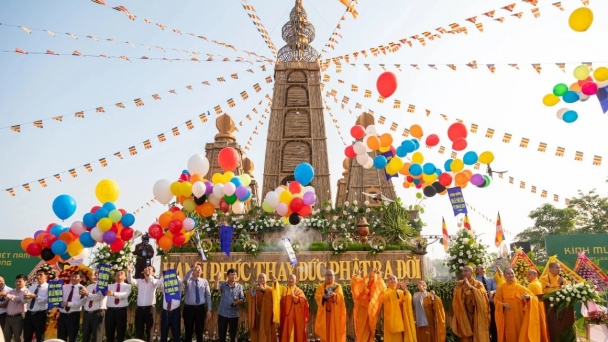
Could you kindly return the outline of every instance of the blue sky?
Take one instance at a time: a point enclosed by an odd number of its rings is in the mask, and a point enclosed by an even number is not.
[[[326,87],[350,98],[350,104],[344,112],[332,100],[328,102],[345,138],[359,113],[354,101],[387,118],[387,123],[378,129],[387,133],[392,122],[400,124],[394,139],[399,140],[402,129],[416,123],[422,125],[426,133],[437,133],[446,146],[446,130],[455,117],[479,125],[479,133],[470,135],[469,148],[479,152],[490,150],[496,155],[494,169],[508,169],[518,184],[508,184],[508,178],[494,181],[488,189],[464,189],[465,201],[493,220],[500,210],[504,228],[513,235],[532,224],[526,214],[559,193],[562,208],[563,199],[594,188],[606,195],[605,166],[592,166],[593,155],[608,157],[608,145],[604,143],[606,119],[595,98],[570,106],[580,114],[577,122],[567,125],[554,116],[559,106],[545,108],[540,101],[558,82],[573,83],[572,70],[581,62],[594,62],[594,66],[608,65],[608,48],[602,43],[608,31],[608,3],[591,0],[590,8],[595,11],[595,22],[587,33],[574,33],[567,25],[569,12],[582,5],[580,0],[562,0],[563,12],[546,0],[539,0],[540,18],[533,18],[530,4],[518,1],[513,13],[525,12],[521,19],[499,8],[510,4],[491,1],[376,1],[362,0],[357,6],[360,17],[354,21],[349,14],[341,24],[339,43],[324,58],[366,49],[457,22],[468,29],[468,34],[446,35],[422,47],[416,41],[413,48],[403,47],[399,52],[350,62],[371,65],[372,70],[345,65],[341,74],[332,67],[326,72],[331,78]],[[15,197],[0,193],[0,212],[3,218],[4,238],[22,239],[58,220],[51,210],[52,199],[61,194],[71,194],[78,202],[78,211],[64,224],[68,225],[97,204],[93,191],[97,182],[107,177],[116,180],[122,188],[117,205],[132,212],[152,198],[152,186],[157,179],[177,177],[191,154],[204,152],[205,143],[213,141],[215,130],[213,107],[219,104],[238,122],[244,123],[236,137],[244,146],[257,120],[248,121],[244,118],[273,87],[263,79],[273,73],[270,66],[264,73],[257,64],[230,62],[178,62],[39,55],[0,54],[0,128],[65,114],[64,122],[46,121],[42,130],[25,123],[20,134],[7,129],[0,130],[0,157],[4,165],[0,182],[0,190],[32,181],[30,193],[17,186]],[[44,2],[7,0],[0,3],[0,23],[77,34],[78,40],[67,35],[33,31],[30,35],[20,28],[0,24],[0,50],[51,51],[70,54],[76,49],[84,54],[138,57],[192,58],[176,49],[234,57],[247,55],[186,35],[189,31],[267,56],[272,56],[239,1],[179,1],[150,3],[107,0],[108,8],[89,1],[67,2]],[[316,27],[317,39],[311,44],[321,52],[345,9],[338,1],[304,0],[310,22]],[[282,46],[281,29],[294,2],[250,0],[278,49]],[[382,71],[379,64],[402,64],[402,72],[387,66],[399,79],[399,91],[383,104],[363,97],[363,89],[375,90],[375,80]],[[453,233],[457,228],[447,196],[426,199],[425,234],[440,234],[442,215]],[[333,185],[342,173],[343,147],[327,114],[327,133]],[[266,131],[254,137],[254,149],[249,156],[255,163],[257,180],[262,179]],[[489,245],[494,239],[494,226],[474,212],[469,215],[472,225]],[[138,214],[135,227],[145,231],[164,207],[156,203]],[[181,129],[180,137],[167,136],[167,141],[159,144],[156,135],[193,118],[194,130]],[[394,184],[406,203],[414,203],[415,190],[402,188],[400,181]],[[441,165],[448,156],[423,148],[427,160]],[[105,105],[106,113],[85,112],[85,119],[74,119],[74,112]],[[111,155],[138,143],[136,157],[123,152],[123,161]],[[76,180],[63,173],[61,183],[52,178],[53,174],[77,167]],[[483,34],[463,19],[475,16],[485,25]],[[138,18],[134,21],[109,7],[123,5]],[[480,15],[491,10],[506,18],[502,24]],[[426,67],[416,70],[408,64],[444,64],[436,70]],[[204,125],[194,117],[211,110],[211,119]],[[531,139],[528,149],[518,148],[522,136]],[[545,63],[540,76],[533,70],[531,63]],[[566,147],[565,157],[555,157],[556,146]],[[511,144],[501,142],[504,132],[514,135]],[[574,161],[575,150],[584,152],[584,162]],[[402,109],[392,109],[392,97],[402,101]],[[473,71],[463,64],[476,60],[480,68]],[[486,128],[497,130],[493,139],[484,138]],[[539,141],[549,146],[545,154],[536,151]],[[153,148],[145,151],[140,143],[150,138]],[[108,156],[108,167],[101,168],[96,160]],[[47,176],[48,188],[41,188],[36,181]],[[245,89],[251,98],[243,102],[238,94]],[[233,97],[237,105],[229,110],[225,100]],[[417,105],[415,114],[405,112],[409,103]],[[93,172],[87,173],[81,166],[92,161]],[[496,74],[490,73],[484,64],[496,64]],[[567,62],[565,74],[553,64]],[[143,99],[144,107],[134,107],[133,99]],[[350,93],[351,84],[359,85],[360,93]],[[125,102],[125,110],[114,107],[112,103]],[[253,84],[260,83],[262,92],[255,94]],[[547,200],[539,197],[542,190],[550,192]],[[163,99],[155,102],[150,95],[159,93]],[[530,194],[530,185],[536,185],[538,194]],[[165,24],[169,29],[162,31],[154,23]],[[520,71],[505,64],[518,62]],[[445,64],[457,64],[457,71],[450,70]],[[173,34],[171,28],[179,28],[184,35]],[[451,121],[444,121],[437,113],[445,113]],[[519,189],[519,181],[526,181],[526,190]],[[230,80],[231,73],[238,73],[239,80]],[[228,81],[220,84],[215,79],[222,76]],[[432,116],[426,117],[424,108],[432,110]],[[90,33],[100,41],[86,38]],[[200,84],[209,79],[211,87]],[[433,253],[441,256],[438,245]],[[175,88],[177,95],[167,93]]]

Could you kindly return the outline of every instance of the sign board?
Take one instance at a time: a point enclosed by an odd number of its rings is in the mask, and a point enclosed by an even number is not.
[[[0,240],[0,273],[4,276],[6,284],[11,287],[14,287],[14,281],[17,275],[22,273],[28,275],[41,260],[39,257],[32,257],[22,250],[21,245],[21,240]]]
[[[547,255],[557,255],[558,259],[573,268],[579,253],[584,252],[587,257],[593,261],[600,260],[600,268],[604,269],[608,269],[608,234],[591,234],[587,235],[549,235],[545,236],[545,243]]]

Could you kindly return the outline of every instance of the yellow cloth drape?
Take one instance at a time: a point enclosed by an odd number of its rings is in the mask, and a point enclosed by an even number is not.
[[[364,342],[374,341],[375,332],[380,308],[379,297],[385,290],[384,282],[380,279],[378,274],[372,273],[364,278],[357,276],[351,277],[351,288],[354,304],[353,312],[356,340]]]
[[[496,307],[495,314],[496,324],[498,335],[498,342],[537,342],[541,341],[540,318],[538,298],[527,288],[515,282],[511,284],[505,283],[499,287],[494,298],[494,302]],[[523,294],[527,294],[531,297],[529,300],[520,299]],[[509,305],[511,309],[507,309],[503,307],[505,303]]]
[[[488,297],[485,288],[481,282],[474,280],[470,283],[473,288],[469,290],[462,280],[457,282],[453,298],[453,308],[454,314],[452,318],[452,330],[460,338],[461,342],[489,342],[489,332],[490,318]]]
[[[389,287],[384,293],[382,297],[382,303],[384,307],[384,342],[416,342],[416,329],[412,306],[412,297],[409,292],[391,288]]]
[[[346,342],[346,310],[343,292],[341,285],[333,283],[328,285],[322,282],[317,288],[315,294],[315,300],[317,304],[317,310],[315,322],[315,333],[321,340],[321,342]],[[324,292],[326,288],[334,285],[338,285],[334,293],[337,295],[323,303]]]

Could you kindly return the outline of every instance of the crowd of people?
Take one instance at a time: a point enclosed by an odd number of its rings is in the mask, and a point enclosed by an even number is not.
[[[463,279],[457,282],[453,297],[452,331],[464,342],[514,342],[519,341],[548,342],[543,303],[536,296],[561,288],[567,282],[560,275],[560,264],[552,263],[548,274],[539,279],[535,271],[528,272],[529,285],[525,287],[517,283],[513,269],[498,270],[494,277],[486,277],[484,266],[477,266],[475,270],[469,265],[462,270]],[[137,307],[135,311],[135,338],[152,342],[154,321],[156,316],[156,290],[165,293],[163,276],[156,278],[154,266],[147,266],[140,277],[134,277],[133,268],[115,272],[115,282],[109,285],[104,296],[97,286],[98,274],[94,273],[88,286],[81,285],[82,273],[73,273],[68,284],[63,285],[63,299],[57,324],[57,338],[67,342],[76,342],[82,328],[81,342],[101,342],[104,334],[108,342],[121,342],[125,340],[128,300],[133,286],[137,288]],[[385,342],[443,342],[446,338],[445,313],[441,299],[420,280],[417,285],[418,291],[412,296],[407,289],[408,282],[389,274],[385,283],[380,271],[373,270],[363,277],[360,270],[351,278],[351,288],[354,305],[353,316],[356,341],[374,342],[380,312],[383,308],[383,337]],[[213,290],[220,292],[217,326],[219,341],[237,341],[240,308],[246,300],[249,338],[253,342],[283,341],[306,342],[309,311],[308,301],[303,291],[298,287],[295,274],[289,275],[286,286],[280,286],[273,275],[270,286],[264,273],[258,275],[256,285],[245,292],[238,282],[236,269],[226,271],[226,281],[221,281],[221,273],[215,275]],[[23,274],[16,276],[14,289],[5,284],[4,278],[0,275],[0,323],[5,341],[44,341],[49,293],[49,287],[44,270],[37,270],[35,283],[27,288],[27,277]],[[177,277],[178,288],[184,290],[181,297],[163,300],[160,327],[160,341],[166,342],[171,332],[173,341],[180,341],[182,319],[185,332],[185,340],[202,342],[206,323],[211,317],[211,285],[201,277],[202,269],[198,262],[186,274],[183,280]],[[317,308],[314,331],[322,342],[346,342],[347,317],[344,293],[341,285],[335,282],[334,272],[328,269],[325,273],[325,281],[317,287],[315,294]]]

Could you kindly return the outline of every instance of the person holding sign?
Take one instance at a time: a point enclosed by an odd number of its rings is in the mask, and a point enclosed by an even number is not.
[[[125,335],[127,323],[127,313],[128,299],[131,292],[131,285],[124,282],[126,277],[125,271],[121,270],[118,270],[115,275],[115,283],[109,285],[106,294],[108,298],[106,303],[107,309],[105,320],[105,324],[106,342],[123,342]]]
[[[61,302],[60,313],[57,326],[57,338],[67,342],[76,342],[76,340],[80,326],[80,315],[84,299],[80,294],[80,291],[85,288],[80,284],[81,278],[81,272],[73,272],[70,278],[70,283],[63,286],[63,301]]]
[[[48,299],[50,297],[49,292],[49,285],[47,282],[47,276],[44,270],[40,269],[36,271],[36,279],[37,283],[29,287],[28,293],[23,297],[28,300],[27,307],[27,312],[25,316],[23,332],[24,341],[31,342],[35,333],[37,342],[41,342],[44,341],[44,336],[46,323]],[[59,302],[62,302],[59,297]]]
[[[209,282],[201,277],[202,269],[200,264],[197,261],[192,268],[187,272],[184,279],[185,287],[184,309],[183,316],[185,331],[185,340],[189,342],[192,341],[193,331],[196,335],[197,342],[202,342],[205,325],[205,321],[211,318],[211,296]]]
[[[180,326],[181,314],[180,310],[181,298],[182,280],[178,277],[175,269],[171,269],[163,271],[163,275],[159,281],[160,291],[164,293],[163,308],[161,315],[161,342],[167,342],[170,329],[171,331],[174,342],[180,342]]]
[[[14,342],[21,342],[21,335],[24,325],[24,320],[23,316],[26,309],[26,305],[24,301],[28,290],[25,287],[27,276],[20,274],[16,277],[15,284],[15,289],[8,291],[8,292],[4,290],[0,291],[0,296],[4,296],[8,300],[7,311],[7,315],[5,325],[2,329],[4,339],[9,342],[14,338]]]
[[[220,291],[221,297],[218,312],[218,332],[220,341],[225,341],[228,328],[230,329],[230,342],[237,342],[237,335],[239,312],[239,306],[243,304],[244,300],[243,288],[240,284],[236,282],[237,273],[235,269],[228,269],[227,272],[228,281],[220,283],[221,273],[217,273],[215,277],[215,283],[214,290]]]
[[[246,292],[246,297],[248,304],[248,326],[250,330],[250,342],[262,342],[277,341],[276,334],[276,329],[273,312],[274,306],[273,289],[266,285],[266,274],[260,273],[257,278],[257,285]]]
[[[91,276],[90,279],[92,283],[85,288],[82,288],[79,292],[81,296],[84,296],[84,314],[82,326],[82,342],[102,342],[103,334],[102,328],[106,309],[106,298],[98,287],[98,281],[99,271],[95,271]]]
[[[144,332],[146,333],[146,342],[152,342],[152,335],[154,323],[156,299],[156,289],[158,285],[158,281],[154,276],[155,270],[153,266],[149,266],[145,267],[142,273],[144,279],[135,279],[132,273],[134,270],[132,265],[129,265],[129,273],[127,277],[128,284],[136,286],[138,290],[137,295],[137,308],[135,314],[135,338],[138,339],[144,340]]]

